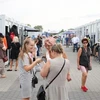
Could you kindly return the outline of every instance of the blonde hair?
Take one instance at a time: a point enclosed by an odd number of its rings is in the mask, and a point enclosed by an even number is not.
[[[30,38],[26,38],[23,43],[23,45],[21,50],[19,54],[19,56],[23,61],[24,56],[24,52],[25,53],[28,55],[30,64],[32,63],[32,61],[30,57],[29,56],[26,46],[27,45],[31,42],[31,39]]]
[[[16,42],[14,43],[19,42],[19,40],[17,36],[16,36],[13,38],[13,42]]]
[[[56,52],[60,54],[64,53],[63,50],[62,45],[60,44],[54,44],[51,49],[51,51],[52,51]]]

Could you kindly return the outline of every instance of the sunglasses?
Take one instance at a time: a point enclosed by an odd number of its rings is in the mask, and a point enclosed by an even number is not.
[[[83,44],[88,44],[88,42],[83,42]]]

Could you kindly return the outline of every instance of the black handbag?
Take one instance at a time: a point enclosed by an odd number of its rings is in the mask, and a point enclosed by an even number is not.
[[[46,100],[46,92],[45,91],[50,85],[57,77],[61,72],[63,69],[65,65],[65,60],[64,58],[64,63],[61,69],[57,75],[51,80],[53,81],[49,81],[51,82],[44,88],[44,86],[42,84],[40,87],[37,94],[37,100]]]
[[[38,91],[37,96],[37,100],[45,100],[45,97],[46,93],[43,85],[41,85]]]
[[[32,74],[33,74],[32,83],[32,87],[35,88],[35,84],[38,84],[38,79],[35,74],[34,71],[35,70],[30,70],[31,75]],[[30,54],[26,54],[28,55],[30,64],[31,64],[31,59],[29,55]],[[33,60],[34,60],[34,59],[33,58]],[[33,72],[34,73],[32,73],[32,72]]]
[[[32,81],[32,85],[35,89],[35,84],[38,84],[38,79],[35,74],[33,70],[33,76]]]

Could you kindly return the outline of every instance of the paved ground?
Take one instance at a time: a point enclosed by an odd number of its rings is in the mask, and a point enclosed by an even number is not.
[[[81,72],[77,70],[76,57],[77,54],[72,52],[71,48],[66,48],[68,49],[65,49],[71,64],[71,73],[72,81],[68,83],[69,91],[69,99],[72,100],[100,100],[100,77],[99,79],[100,73],[100,64],[95,61],[93,60],[95,59],[92,59],[92,63],[93,69],[90,73],[89,71],[88,77],[87,84],[86,84],[89,89],[88,92],[85,93],[81,91],[80,87],[81,79]],[[7,78],[3,79],[0,79],[0,100],[21,100],[20,89],[19,81],[18,76],[19,72],[11,71],[13,72],[6,72]],[[38,72],[37,75],[39,79],[39,83],[33,91],[32,95],[32,99],[30,100],[36,100],[36,94],[38,89],[41,84],[43,84],[43,81]],[[7,70],[7,69],[8,68],[4,69]]]

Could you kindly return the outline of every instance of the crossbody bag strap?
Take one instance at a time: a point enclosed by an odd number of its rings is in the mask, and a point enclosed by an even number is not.
[[[52,81],[50,81],[50,83],[44,88],[47,89],[49,87],[52,82],[56,79],[63,69],[65,65],[65,60],[64,58],[64,62],[62,67],[58,74],[54,77]]]
[[[33,76],[36,76],[33,68],[32,73],[33,71]]]

